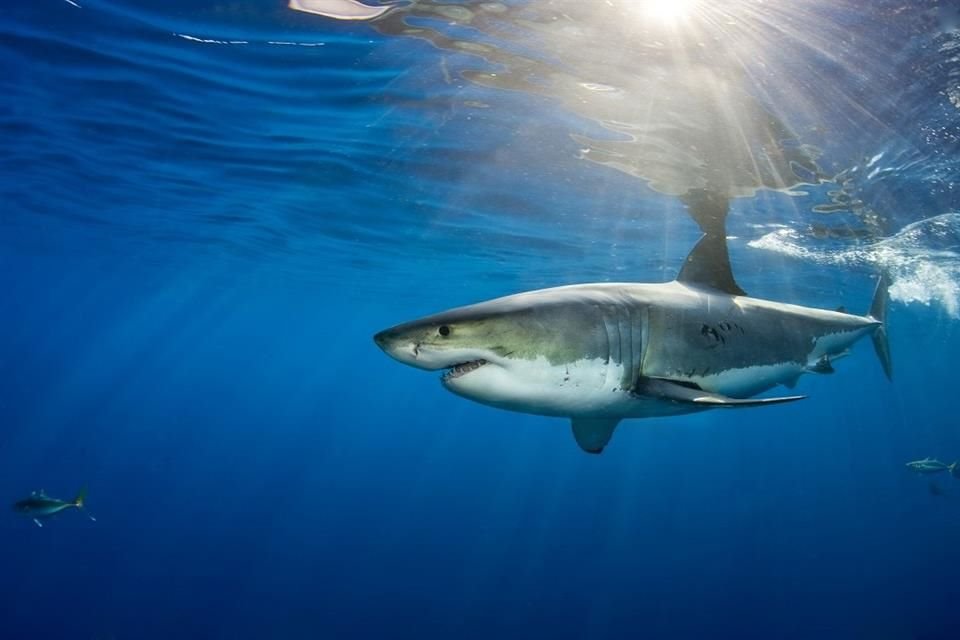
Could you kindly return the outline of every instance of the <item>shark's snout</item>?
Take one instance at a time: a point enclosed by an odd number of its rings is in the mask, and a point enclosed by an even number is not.
[[[372,337],[374,341],[378,347],[385,351],[388,349],[390,338],[390,330],[385,330],[377,333]]]
[[[424,368],[417,361],[419,350],[418,345],[407,337],[401,334],[394,329],[389,329],[376,333],[373,338],[378,347],[382,349],[387,355],[405,364],[421,368]]]
[[[414,350],[412,343],[408,340],[403,340],[394,329],[386,329],[375,334],[373,338],[378,347],[390,356],[397,357],[396,353],[399,351],[413,352]]]

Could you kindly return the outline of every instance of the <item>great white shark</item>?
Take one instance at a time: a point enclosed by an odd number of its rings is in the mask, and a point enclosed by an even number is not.
[[[891,376],[891,359],[886,336],[887,280],[880,276],[869,313],[863,316],[748,297],[733,278],[724,235],[707,234],[697,243],[674,281],[663,283],[600,283],[571,285],[516,294],[435,314],[381,331],[373,337],[377,345],[397,361],[425,370],[446,370],[441,383],[453,393],[490,406],[524,413],[571,418],[574,438],[585,452],[601,453],[621,419],[682,415],[712,408],[761,406],[798,400],[805,396],[753,397],[778,385],[793,387],[803,373],[832,373],[832,361],[848,353],[854,342],[870,335],[887,377]]]

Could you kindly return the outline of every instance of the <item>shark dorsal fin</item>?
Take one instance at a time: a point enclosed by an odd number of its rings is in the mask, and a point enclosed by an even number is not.
[[[677,281],[687,285],[710,288],[733,295],[747,295],[736,282],[733,276],[725,236],[714,234],[705,234],[698,242],[687,257],[677,277]]]

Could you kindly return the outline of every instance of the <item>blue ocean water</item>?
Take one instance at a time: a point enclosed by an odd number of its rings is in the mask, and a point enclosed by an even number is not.
[[[960,459],[954,384],[960,348],[960,20],[949,2],[701,2],[687,15],[661,15],[639,1],[409,1],[372,20],[344,20],[328,14],[364,10],[349,1],[12,1],[0,7],[0,231],[0,489],[10,504],[36,490],[69,499],[84,485],[95,523],[72,511],[38,526],[10,510],[0,521],[5,556],[0,573],[0,638],[129,638],[942,638],[960,625],[960,479],[917,477],[903,467],[911,459]],[[796,390],[810,398],[790,405],[626,422],[600,457],[579,451],[564,420],[502,412],[454,397],[429,374],[391,362],[370,340],[376,330],[439,310],[528,289],[578,282],[672,280],[699,233],[678,196],[705,187],[730,194],[729,247],[739,283],[755,297],[865,313],[879,271],[892,277],[889,333],[896,375],[888,382],[865,340],[828,375],[803,377]]]

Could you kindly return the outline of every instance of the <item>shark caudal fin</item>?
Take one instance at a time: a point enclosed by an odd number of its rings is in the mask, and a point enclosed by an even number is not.
[[[889,277],[883,272],[878,280],[868,317],[881,323],[873,333],[872,338],[874,348],[887,378],[892,380],[892,362],[886,329],[887,321]]]
[[[73,505],[80,510],[82,510],[91,521],[96,522],[96,518],[85,509],[85,506],[87,494],[87,487],[83,486],[78,493],[73,501]]]

